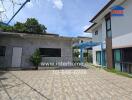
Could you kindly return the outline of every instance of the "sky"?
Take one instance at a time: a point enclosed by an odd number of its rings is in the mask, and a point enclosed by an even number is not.
[[[84,33],[84,30],[90,26],[92,24],[89,22],[92,18],[102,7],[107,4],[109,0],[31,0],[18,14],[13,20],[11,23],[15,23],[17,21],[22,22],[26,21],[27,18],[36,18],[39,22],[47,27],[47,32],[51,33],[58,34],[61,36],[67,36],[71,37],[82,36],[89,36],[91,37],[92,35],[88,33]],[[11,8],[8,8],[6,13],[6,15],[8,18],[8,19],[12,16],[12,12]],[[5,4],[5,8],[10,6],[9,5],[7,1]],[[19,7],[15,7],[14,13]],[[0,4],[0,9],[1,11],[2,7]]]

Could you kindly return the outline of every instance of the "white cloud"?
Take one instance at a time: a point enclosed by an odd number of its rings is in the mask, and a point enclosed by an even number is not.
[[[31,1],[27,3],[27,7],[30,8],[34,7],[33,6],[33,3]]]
[[[60,10],[63,8],[63,4],[62,0],[53,0],[54,7],[55,7]]]
[[[1,3],[0,4],[0,12],[4,12],[5,11]]]
[[[84,32],[81,34],[81,36],[92,37],[92,34],[90,33],[86,33]],[[91,24],[87,25],[86,25],[82,27],[83,29],[83,31],[84,31],[91,26]]]

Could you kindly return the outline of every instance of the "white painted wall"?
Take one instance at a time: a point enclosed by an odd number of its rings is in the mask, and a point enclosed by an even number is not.
[[[120,6],[123,6],[125,8],[124,12],[124,16],[120,17],[117,16],[113,17],[112,15],[111,20],[112,36],[113,37],[112,41],[113,45],[113,48],[117,48],[132,47],[132,0],[126,0],[126,2],[125,2]],[[93,34],[93,42],[97,42],[100,41],[104,42],[106,38],[106,26],[105,17],[102,21],[101,19],[102,23],[98,26],[100,27],[95,28],[99,30],[99,34],[100,35],[96,36]],[[101,51],[100,46],[97,46],[93,47],[93,64],[97,65],[96,62],[96,51],[100,51],[100,49]],[[104,46],[104,50],[106,47],[107,46]],[[94,34],[95,30],[93,30],[93,32]]]
[[[114,16],[116,17],[111,17],[112,31],[112,35],[113,37],[117,37],[122,35],[127,34],[132,32],[132,0],[125,0],[127,1],[120,6],[123,6],[125,8],[124,12],[124,16],[120,17]]]
[[[128,33],[124,35],[119,36],[115,38],[114,37],[112,41],[113,43],[113,48],[121,48],[132,47],[132,32],[130,33]]]
[[[100,34],[96,35],[93,34],[93,42],[102,42],[103,44],[103,49],[107,48],[106,47],[105,41],[106,37],[106,26],[105,19],[103,19],[101,23],[93,32],[93,33],[97,30],[97,28],[99,33]],[[98,65],[96,62],[96,53],[97,51],[101,51],[101,45],[97,46],[94,46],[93,48],[93,52],[92,50],[93,54],[93,63],[94,65]]]
[[[102,24],[100,24],[97,28],[93,30],[93,38],[93,42],[101,42],[102,40]],[[98,31],[98,35],[95,35],[94,33],[96,32],[94,31]]]
[[[102,24],[102,42],[105,42],[106,38],[106,23],[105,19],[103,19]]]

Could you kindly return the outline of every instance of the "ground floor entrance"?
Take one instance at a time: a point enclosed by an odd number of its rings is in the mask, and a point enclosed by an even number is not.
[[[115,49],[111,50],[113,51],[113,56],[112,54],[113,58],[113,66],[112,67],[116,69],[118,71],[127,72],[128,73],[132,73],[132,47],[128,48],[123,48]],[[103,52],[99,51],[96,51],[95,55],[96,53],[96,64],[99,65],[107,66],[107,59],[106,61],[107,57],[106,58],[107,54],[106,56],[106,50],[103,50]],[[101,59],[101,53],[104,53],[102,54],[103,56]]]
[[[20,47],[13,47],[12,61],[12,67],[20,67],[21,66],[21,62],[22,52],[22,48]]]

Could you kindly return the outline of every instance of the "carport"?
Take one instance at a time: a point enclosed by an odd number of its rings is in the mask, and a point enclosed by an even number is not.
[[[83,56],[83,50],[86,49],[92,49],[92,47],[100,45],[101,47],[101,64],[103,67],[103,43],[101,42],[95,42],[89,41],[91,42],[85,42],[77,44],[74,44],[73,47],[76,47],[80,49],[80,62],[82,63],[84,61]]]

